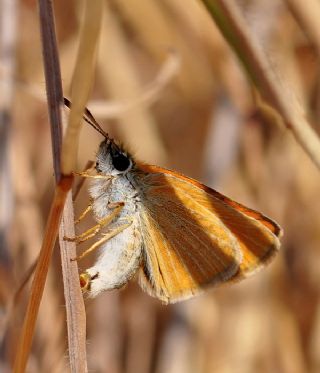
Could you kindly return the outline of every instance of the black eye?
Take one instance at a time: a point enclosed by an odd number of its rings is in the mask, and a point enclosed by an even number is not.
[[[116,153],[112,155],[112,159],[113,165],[118,171],[124,171],[128,169],[130,165],[130,159],[124,155],[120,153]]]

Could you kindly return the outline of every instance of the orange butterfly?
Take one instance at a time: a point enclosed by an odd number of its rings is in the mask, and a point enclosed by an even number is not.
[[[96,159],[96,175],[90,175],[85,172],[81,176],[94,178],[89,192],[92,200],[81,219],[91,210],[97,221],[96,225],[77,237],[68,239],[79,243],[100,233],[100,237],[80,258],[96,248],[100,247],[100,254],[95,264],[79,276],[82,287],[92,298],[103,291],[121,287],[137,274],[140,285],[151,295],[166,303],[170,303],[185,299],[199,293],[208,287],[238,281],[249,276],[268,263],[279,249],[281,230],[278,224],[262,214],[246,207],[222,195],[216,191],[192,179],[170,170],[137,162],[129,154],[104,132],[87,109],[85,119],[106,138],[99,147]]]

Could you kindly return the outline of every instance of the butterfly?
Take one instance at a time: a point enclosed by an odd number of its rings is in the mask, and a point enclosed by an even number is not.
[[[96,225],[77,237],[65,238],[79,243],[93,237],[99,237],[95,242],[80,258],[99,247],[99,255],[97,261],[80,275],[80,283],[82,288],[91,298],[106,290],[120,288],[135,276],[141,287],[149,294],[165,303],[172,303],[189,298],[208,288],[224,284],[236,282],[248,277],[269,263],[279,250],[282,231],[278,224],[262,214],[234,201],[193,179],[171,170],[139,162],[105,132],[96,121],[87,108],[83,118],[104,136],[97,153],[95,166],[96,174],[92,176],[85,172],[81,176],[92,178],[90,189],[91,202],[81,218],[91,211],[97,221]],[[71,102],[64,100],[68,107]]]

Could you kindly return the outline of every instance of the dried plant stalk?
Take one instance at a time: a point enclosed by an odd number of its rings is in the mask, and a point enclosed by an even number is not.
[[[85,309],[80,287],[72,285],[79,283],[78,267],[76,261],[71,261],[70,258],[76,256],[76,245],[72,242],[67,242],[62,238],[65,236],[72,237],[75,235],[74,228],[74,218],[71,192],[69,192],[67,197],[63,216],[60,227],[59,238],[64,286],[64,293],[66,302],[67,312],[68,343],[69,349],[69,357],[71,372],[87,372],[86,347],[85,343],[86,339],[86,322]],[[74,301],[79,299],[80,297],[81,301]]]
[[[83,111],[88,100],[94,75],[94,71],[96,52],[100,31],[104,5],[102,0],[98,0],[93,2],[87,1],[84,14],[84,19],[80,36],[80,41],[76,64],[72,78],[71,91],[71,99],[72,105],[69,117],[67,130],[62,149],[61,163],[63,174],[69,174],[75,170],[80,131],[81,127]]]
[[[46,278],[52,253],[57,236],[59,226],[66,197],[66,193],[70,188],[72,184],[72,177],[62,179],[64,180],[57,185],[54,198],[50,212],[44,237],[32,284],[31,292],[23,327],[22,336],[17,352],[17,356],[14,367],[14,372],[17,373],[24,372],[31,346],[35,324],[42,296]]]
[[[278,75],[268,62],[267,57],[248,28],[244,19],[238,7],[234,1],[230,0],[202,0],[225,38],[233,49],[242,63],[246,71],[256,86],[263,92],[266,97],[273,104],[283,117],[287,128],[291,130],[297,141],[306,152],[314,163],[320,168],[320,141],[314,130],[310,126],[306,118],[306,114],[299,102],[295,99],[283,80]]]
[[[79,48],[75,67],[72,79],[72,88],[71,97],[72,105],[69,117],[67,130],[62,149],[61,164],[62,170],[64,174],[68,174],[75,170],[80,132],[83,112],[89,96],[94,74],[96,51],[100,31],[100,27],[103,14],[103,1],[96,1],[93,3],[86,0],[84,12],[84,19],[81,30]],[[72,300],[82,298],[79,286],[73,288],[72,284],[79,283],[77,264],[74,262],[71,263],[71,258],[76,256],[75,244],[71,242],[67,242],[62,238],[65,236],[74,237],[74,219],[72,205],[72,198],[71,193],[69,193],[60,231],[60,244],[62,264],[62,269],[64,281],[64,290],[67,307],[67,319],[69,350],[69,355],[71,371],[76,372],[83,372],[87,371],[87,366],[85,345],[86,333],[86,326],[85,311],[83,301],[73,303]]]

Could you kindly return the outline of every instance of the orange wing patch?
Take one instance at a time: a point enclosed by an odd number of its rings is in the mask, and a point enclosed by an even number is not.
[[[271,259],[279,248],[280,243],[277,237],[281,231],[280,227],[270,219],[227,198],[215,191],[191,179],[173,172],[154,166],[143,165],[139,167],[142,172],[138,171],[137,176],[144,195],[143,200],[145,209],[141,214],[141,227],[144,240],[144,269],[139,282],[150,294],[159,298],[166,302],[173,302],[193,295],[209,285],[215,285],[231,281],[236,281],[248,276]]]

